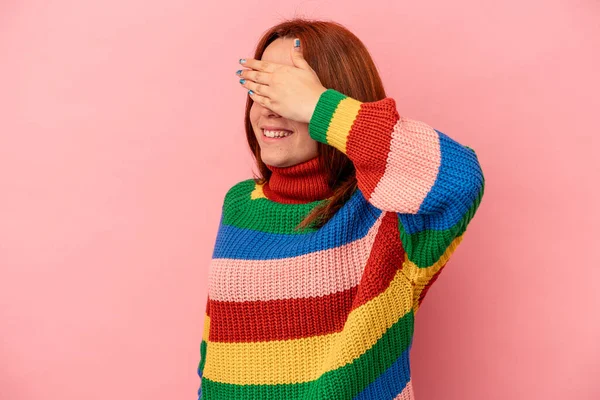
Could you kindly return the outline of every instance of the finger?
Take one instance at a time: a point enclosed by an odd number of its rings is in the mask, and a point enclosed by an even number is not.
[[[246,59],[240,59],[240,64],[241,64],[249,68],[260,71],[273,72],[274,72],[276,65],[276,64],[269,62],[258,60],[252,58],[248,58]],[[241,61],[246,60],[243,62]]]
[[[251,81],[265,85],[269,85],[271,81],[271,73],[259,71],[249,70],[243,70],[240,75],[242,77],[247,80],[251,80]]]
[[[250,80],[241,79],[240,84],[245,88],[251,90],[255,93],[259,94],[261,96],[265,97],[269,97],[270,89],[268,86],[257,83]]]
[[[272,110],[271,107],[270,99],[268,97],[262,96],[258,94],[252,90],[249,90],[248,93],[253,100],[253,101],[257,102],[266,108]]]
[[[306,60],[304,59],[302,51],[300,47],[300,39],[296,38],[293,42],[293,45],[291,53],[291,57],[294,64],[297,67],[308,70],[312,69]]]

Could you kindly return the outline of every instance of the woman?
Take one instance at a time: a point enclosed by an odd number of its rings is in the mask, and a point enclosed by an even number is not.
[[[226,193],[211,266],[199,371],[200,380],[199,399],[413,399],[409,357],[413,333],[413,318],[425,295],[459,243],[483,196],[484,178],[475,151],[425,124],[399,115],[393,99],[387,98],[373,62],[361,41],[338,23],[295,19],[272,27],[260,41],[254,59],[241,60],[240,83],[249,94],[245,117],[247,138],[261,176],[237,183]]]

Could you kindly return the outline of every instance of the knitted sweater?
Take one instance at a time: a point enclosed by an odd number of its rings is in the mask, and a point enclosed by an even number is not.
[[[484,192],[484,177],[475,151],[424,123],[399,116],[393,98],[370,102],[361,102],[330,88],[321,95],[309,125],[310,138],[333,146],[348,156],[355,166],[358,188],[324,226],[298,231],[294,229],[314,207],[331,195],[324,172],[316,158],[295,166],[284,168],[269,167],[274,172],[267,184],[259,185],[252,178],[235,184],[226,194],[209,272],[208,294],[198,369],[201,385],[197,395],[204,400],[255,400],[413,399],[410,368],[410,353],[415,315],[425,295],[463,238],[467,226],[475,214]]]

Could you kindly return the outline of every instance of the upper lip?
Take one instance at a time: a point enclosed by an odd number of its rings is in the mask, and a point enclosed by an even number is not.
[[[294,132],[288,129],[279,127],[271,126],[263,126],[260,128],[264,130],[277,131],[283,131]]]

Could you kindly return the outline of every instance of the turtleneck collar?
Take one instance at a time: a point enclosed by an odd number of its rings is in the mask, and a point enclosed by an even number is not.
[[[288,167],[278,167],[267,165],[267,167],[272,173],[270,179],[263,185],[263,193],[268,199],[279,203],[292,204],[307,203],[327,198],[334,194],[328,184],[328,179],[327,170],[320,164],[318,156],[304,162]]]

